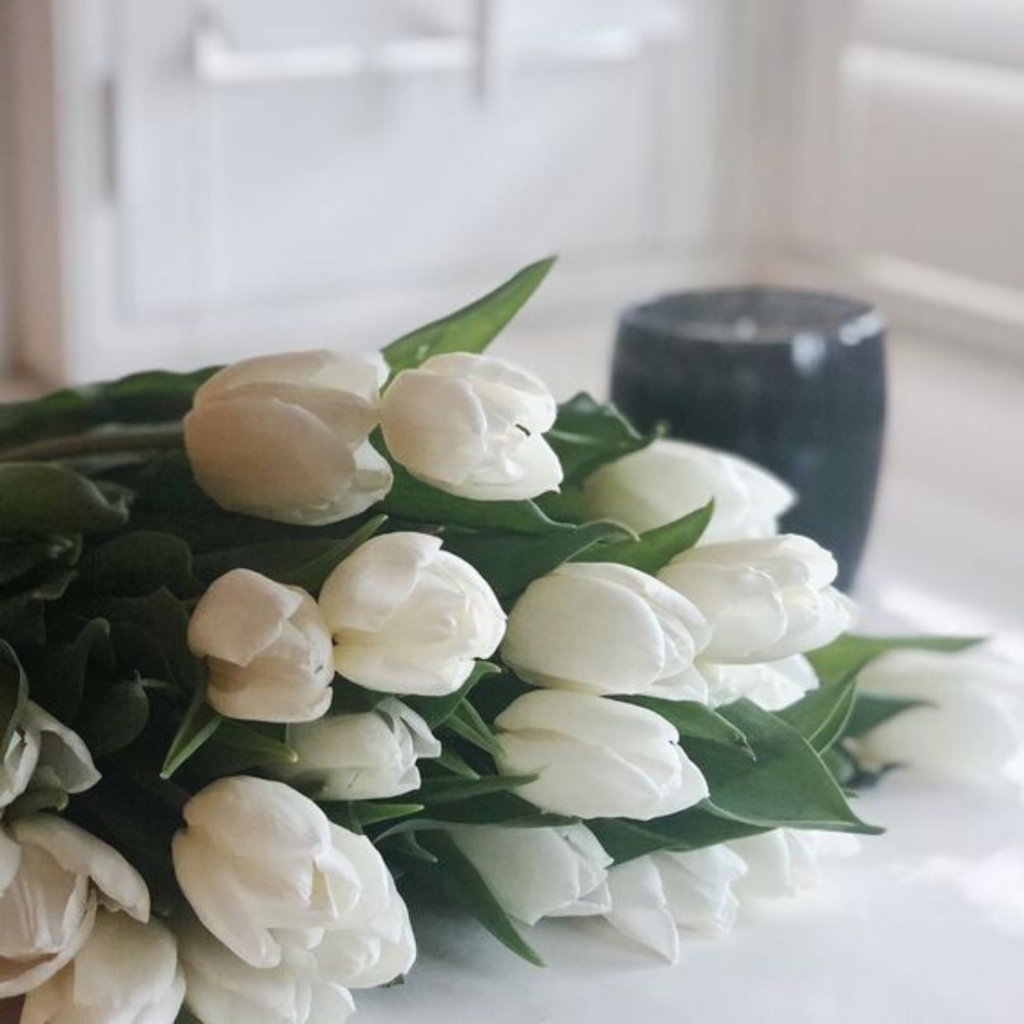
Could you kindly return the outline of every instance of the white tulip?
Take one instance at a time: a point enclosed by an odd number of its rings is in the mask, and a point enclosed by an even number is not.
[[[562,691],[534,691],[516,699],[497,719],[500,769],[506,775],[538,775],[537,779],[516,789],[517,794],[546,811],[586,818],[619,816],[647,821],[682,810],[708,797],[708,788],[703,775],[678,745],[678,731],[664,719],[650,710],[599,697]]]
[[[52,978],[27,994],[20,1024],[174,1024],[184,999],[185,979],[178,962],[175,938],[166,927],[155,920],[142,924],[126,916],[101,909],[88,939],[73,961]]]
[[[213,582],[193,611],[188,630],[188,645],[193,654],[207,659],[208,675],[207,700],[214,709],[228,717],[271,722],[309,721],[320,717],[329,707],[334,673],[331,638],[314,600],[300,588],[285,586],[247,569],[234,569]]]
[[[78,735],[30,699],[14,732],[0,768],[0,810],[30,788],[52,788],[70,794],[84,792],[101,779],[86,745]]]
[[[823,856],[852,856],[860,850],[859,841],[851,835],[813,830],[800,830],[783,828],[732,841],[727,846],[747,864],[747,873],[735,885],[739,897],[792,897],[802,890],[815,886],[819,880],[819,859]]]
[[[319,605],[335,640],[334,663],[339,674],[368,689],[391,693],[435,696],[455,692],[470,675],[475,659],[489,657],[499,645],[505,629],[505,615],[489,585],[471,565],[441,548],[440,539],[416,532],[386,534],[367,541],[335,568],[321,590]]]
[[[583,824],[556,828],[510,828],[483,826],[458,828],[451,831],[451,838],[480,874],[505,911],[528,925],[535,925],[541,918],[591,916],[606,913],[612,908],[606,870],[612,861],[594,835]]]
[[[519,676],[540,686],[596,694],[647,694],[679,699],[702,699],[703,688],[694,689],[693,659],[707,643],[711,632],[701,614],[690,602],[653,577],[631,567],[602,563],[568,563],[530,584],[511,611],[502,651],[505,661]]]
[[[687,515],[714,499],[714,513],[701,541],[707,543],[765,537],[778,532],[778,518],[794,504],[796,494],[775,476],[748,460],[696,444],[672,440],[658,440],[646,448],[601,467],[584,481],[583,488],[590,518],[615,520],[639,532],[654,529]]]
[[[818,687],[819,680],[810,662],[801,654],[771,662],[747,664],[698,664],[698,668],[708,685],[710,703],[716,706],[744,698],[769,711],[780,710],[800,699],[808,692]]]
[[[747,868],[742,859],[724,846],[719,845],[688,852],[659,852],[613,867],[608,875],[613,905],[606,919],[619,931],[674,963],[679,955],[678,927],[707,932],[725,932],[734,924],[739,904],[732,887],[746,872]]]
[[[258,969],[240,959],[195,921],[190,920],[178,926],[179,950],[187,981],[187,1005],[194,1015],[206,1024],[340,1024],[356,1010],[348,988],[320,979],[314,955],[300,946],[285,947],[282,961],[277,966]]]
[[[288,523],[320,525],[355,516],[385,496],[393,483],[389,463],[370,445],[369,436],[378,424],[379,390],[387,376],[387,366],[378,354],[357,355],[312,351],[247,359],[219,371],[196,392],[192,410],[184,419],[185,445],[197,483],[224,509]]]
[[[237,776],[216,781],[190,800],[183,811],[187,827],[176,835],[171,846],[175,871],[181,889],[204,926],[236,955],[254,968],[274,968],[286,959],[285,953],[297,945],[310,953],[319,965],[320,977],[334,984],[353,988],[385,983],[408,969],[416,954],[407,912],[382,859],[369,841],[332,824],[313,802],[282,783],[246,776]]]
[[[816,649],[832,641],[850,625],[849,601],[831,586],[838,569],[832,556],[813,541],[795,534],[695,547],[678,555],[658,575],[659,579],[693,602],[711,624],[711,640],[702,655],[707,662],[768,662]]]
[[[0,895],[0,999],[25,993],[51,978],[81,950],[92,931],[100,902],[110,910],[122,910],[144,924],[149,918],[149,894],[141,877],[118,852],[82,829],[52,814],[40,814],[16,821],[8,827],[8,836],[21,848],[12,876],[10,846],[7,842],[0,851],[0,876],[7,875],[10,879]]]
[[[316,722],[291,726],[288,730],[288,744],[297,753],[296,764],[275,766],[274,774],[319,800],[368,800],[388,798],[417,789],[421,780],[416,759],[439,757],[441,747],[424,720],[410,708],[393,698],[386,698],[370,712],[327,716]]]
[[[527,499],[558,488],[563,475],[559,459],[542,435],[553,426],[558,409],[546,385],[535,376],[500,359],[464,353],[433,356],[416,369],[402,371],[389,386],[382,401],[381,424],[388,450],[411,474],[450,494],[481,501]]]
[[[859,753],[877,762],[907,764],[936,775],[989,782],[999,778],[1024,747],[1024,668],[983,652],[969,651],[954,655],[917,651],[902,651],[889,654],[869,664],[858,676],[858,689],[867,694],[927,701],[929,706],[911,708],[865,734],[858,742]]]

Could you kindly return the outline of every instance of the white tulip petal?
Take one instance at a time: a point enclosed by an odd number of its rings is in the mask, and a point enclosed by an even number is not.
[[[27,704],[21,728],[37,733],[39,741],[39,757],[32,786],[41,788],[48,787],[57,788],[69,794],[79,793],[91,788],[101,778],[87,746],[78,734],[30,700]]]
[[[680,950],[679,937],[675,922],[668,907],[659,872],[649,857],[642,857],[612,868],[609,873],[609,886],[612,898],[612,909],[606,916],[609,923],[624,935],[658,954],[672,964],[679,962]]]

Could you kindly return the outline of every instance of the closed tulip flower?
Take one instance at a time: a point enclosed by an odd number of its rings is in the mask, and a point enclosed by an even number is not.
[[[452,839],[477,870],[506,912],[529,925],[535,925],[541,918],[591,916],[606,913],[612,908],[607,879],[611,859],[591,832],[583,824],[556,828],[510,828],[481,826],[453,829]]]
[[[301,589],[282,585],[248,569],[234,569],[215,581],[199,601],[189,622],[188,645],[193,654],[206,659],[208,668],[207,700],[213,708],[227,717],[270,722],[295,722],[315,720],[325,712],[331,701],[330,685],[334,677],[331,637],[314,600]]]
[[[622,565],[598,563],[570,563],[531,583],[512,609],[502,650],[503,658],[519,676],[539,686],[596,694],[649,694],[681,699],[700,699],[704,693],[694,691],[693,658],[708,642],[709,630],[700,612],[690,602],[650,575]]]
[[[678,927],[713,933],[727,931],[734,924],[739,904],[732,885],[747,872],[746,865],[739,856],[724,846],[719,845],[682,853],[660,852],[635,859],[611,869],[608,877],[613,903],[606,920],[623,934],[675,964],[679,956]]]
[[[838,569],[831,555],[810,539],[795,535],[701,546],[681,553],[658,574],[658,578],[694,603],[711,625],[711,639],[702,656],[708,662],[767,662],[816,649],[831,642],[848,627],[850,620],[848,600],[831,586]]]
[[[654,529],[687,515],[715,499],[714,514],[700,542],[706,543],[766,537],[778,532],[778,518],[794,504],[795,496],[791,489],[767,471],[745,459],[696,444],[666,439],[603,466],[585,480],[583,487],[590,518],[615,520],[639,532]]]
[[[185,977],[179,965],[174,935],[155,919],[144,925],[123,914],[117,914],[101,909],[87,941],[76,957],[55,976],[27,995],[20,1024],[175,1024],[185,995]]]
[[[184,419],[185,446],[197,483],[224,509],[287,523],[321,525],[358,515],[383,497],[393,484],[389,464],[371,445],[368,437],[378,424],[379,390],[388,373],[380,355],[353,355],[314,351],[254,358],[239,362],[218,372],[197,391],[191,412]]]
[[[383,434],[390,454],[414,476],[450,494],[481,501],[528,499],[559,488],[563,474],[559,459],[542,435],[553,426],[558,409],[547,386],[533,375],[497,358],[454,352],[429,358],[419,368],[401,371],[385,392],[381,413]]]
[[[747,873],[735,884],[739,897],[791,897],[817,884],[820,876],[819,861],[824,856],[848,857],[856,854],[860,848],[860,842],[852,835],[814,830],[776,829],[771,831],[733,841],[728,844],[729,848],[741,857],[747,866]]]
[[[470,564],[442,549],[440,539],[420,533],[403,532],[376,537],[363,544],[333,571],[323,586],[318,603],[335,641],[334,662],[337,671],[362,687],[383,692],[436,696],[455,692],[470,675],[475,659],[488,657],[498,647],[505,630],[505,615],[489,585]]]
[[[546,811],[585,818],[616,817],[649,820],[691,807],[709,795],[704,776],[678,745],[678,731],[660,716],[646,709],[590,695],[557,691],[536,691],[518,698],[497,718],[500,770],[507,775],[536,775],[537,779],[516,789],[517,794]]]
[[[954,655],[917,651],[898,651],[882,657],[861,670],[857,688],[866,694],[924,702],[875,727],[858,740],[859,754],[880,764],[902,764],[937,776],[991,783],[1001,778],[1024,746],[1024,701],[1021,696],[1024,668],[984,652],[968,651]]]
[[[290,726],[287,741],[299,758],[295,764],[275,767],[276,775],[319,800],[363,800],[384,799],[417,789],[421,782],[416,760],[440,756],[441,747],[422,718],[399,700],[387,697],[370,712],[329,716],[312,723]]]
[[[69,794],[80,793],[92,787],[101,777],[86,746],[78,735],[30,699],[14,732],[0,767],[0,810],[30,788],[55,789]]]
[[[174,869],[182,891],[202,924],[239,958],[254,968],[277,968],[297,947],[314,957],[322,980],[349,988],[388,982],[409,969],[416,953],[405,907],[381,858],[369,840],[332,824],[313,802],[282,783],[249,776],[236,776],[214,782],[191,799],[183,811],[187,827],[175,836],[172,846]]]
[[[29,992],[58,973],[82,949],[93,930],[101,901],[108,910],[121,910],[144,924],[149,918],[149,894],[141,877],[118,852],[82,829],[52,814],[38,814],[11,823],[0,849],[0,882],[7,881],[0,894],[0,999]]]
[[[179,950],[187,981],[187,1004],[192,1013],[205,1024],[316,1024],[322,1022],[341,1024],[356,1011],[348,988],[320,979],[314,955],[299,946],[288,946],[279,965],[258,969],[239,958],[195,921],[191,920],[178,926]]]

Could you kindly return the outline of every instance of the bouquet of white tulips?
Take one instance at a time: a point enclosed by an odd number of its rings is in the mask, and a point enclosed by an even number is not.
[[[409,910],[421,890],[438,890],[523,958],[538,960],[520,928],[553,916],[595,916],[674,960],[681,928],[725,929],[745,893],[783,893],[800,885],[830,838],[878,832],[851,809],[846,790],[897,757],[868,758],[870,733],[923,699],[855,689],[859,670],[897,646],[955,651],[969,640],[872,640],[847,634],[852,606],[832,587],[837,565],[812,539],[777,534],[777,520],[794,496],[757,466],[699,447],[641,436],[611,408],[581,394],[560,406],[536,376],[482,352],[548,273],[550,260],[528,267],[483,299],[368,356],[315,351],[258,358],[193,374],[147,373],[0,408],[0,1000],[23,996],[23,1022],[295,1022],[344,1020],[354,1009],[352,990],[401,981],[417,957]]]

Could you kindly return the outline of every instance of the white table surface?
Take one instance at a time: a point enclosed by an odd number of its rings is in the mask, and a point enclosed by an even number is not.
[[[735,1024],[746,1020],[800,1024],[1018,1024],[1024,1020],[1024,805],[1016,789],[983,790],[903,772],[861,797],[862,815],[891,829],[884,837],[865,839],[858,858],[825,862],[822,885],[797,899],[746,904],[735,932],[717,941],[693,937],[679,966],[669,967],[598,921],[545,923],[528,936],[550,965],[542,970],[519,962],[470,921],[438,909],[419,918],[420,958],[405,987],[356,994],[364,1024],[521,1024],[575,1022],[579,1024]],[[1020,367],[975,359],[969,354],[899,339],[890,350],[891,405],[885,471],[859,595],[871,626],[901,625],[927,631],[993,634],[1000,649],[1024,658],[1024,544],[1019,540],[1024,511],[1024,378]],[[498,351],[536,369],[562,398],[582,387],[604,396],[611,338],[605,326],[583,338],[503,339]]]

